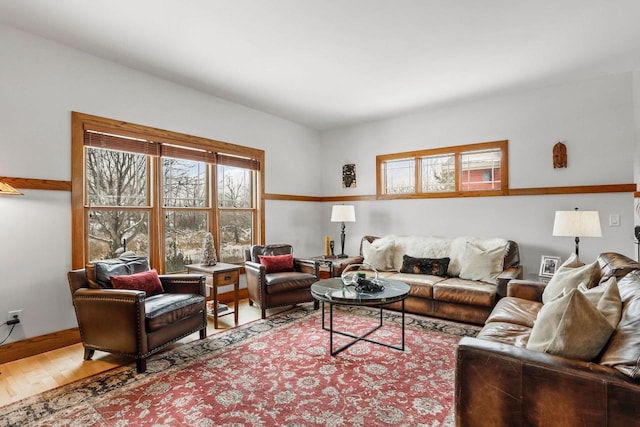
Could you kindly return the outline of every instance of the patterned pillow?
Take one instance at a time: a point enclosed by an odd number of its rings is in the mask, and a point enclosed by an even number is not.
[[[277,255],[271,256],[261,255],[259,256],[260,264],[264,265],[266,270],[267,274],[273,273],[284,272],[294,272],[293,254],[287,254],[285,255]]]
[[[450,257],[440,258],[416,258],[404,254],[402,267],[400,273],[421,274],[425,274],[445,277],[447,274],[448,266],[450,261]]]
[[[110,281],[115,289],[119,289],[138,290],[145,291],[147,296],[163,293],[164,291],[156,269],[143,272],[127,275],[111,276]]]

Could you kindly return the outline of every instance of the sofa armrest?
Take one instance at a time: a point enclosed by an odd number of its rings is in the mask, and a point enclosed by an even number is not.
[[[245,261],[245,273],[247,276],[250,275],[254,276],[258,275],[263,275],[267,272],[265,266],[259,263],[254,262],[250,261]]]
[[[83,344],[90,347],[107,351],[128,354],[147,353],[147,343],[145,326],[145,302],[146,296],[145,291],[108,289],[94,289],[82,288],[73,293],[72,299]]]
[[[308,259],[294,258],[294,266],[295,270],[301,272],[315,275],[317,278],[319,275],[319,263],[312,259]]]
[[[516,267],[511,267],[506,269],[501,273],[500,273],[496,279],[497,293],[500,298],[507,295],[507,289],[508,283],[512,280],[521,278],[523,273],[523,269],[520,265]]]
[[[185,293],[201,295],[206,297],[206,279],[204,275],[194,274],[174,274],[169,275],[161,275],[159,276],[166,293]]]
[[[546,284],[540,282],[518,279],[516,279],[509,282],[507,286],[507,296],[511,297],[515,297],[532,301],[542,302],[542,297]]]
[[[634,425],[640,415],[640,407],[632,402],[640,400],[640,383],[634,381],[612,368],[592,363],[568,359],[488,340],[465,337],[460,342],[457,349],[455,384],[455,403],[456,425],[462,427],[466,426],[567,425]]]

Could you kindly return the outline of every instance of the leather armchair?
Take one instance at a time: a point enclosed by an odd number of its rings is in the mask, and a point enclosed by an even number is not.
[[[90,360],[96,350],[135,357],[137,372],[146,372],[146,358],[173,343],[199,330],[200,339],[206,338],[207,317],[206,312],[206,296],[205,277],[200,275],[163,275],[159,276],[165,292],[147,297],[145,291],[99,288],[89,283],[93,272],[91,268],[70,271],[67,275],[84,351],[84,360]]]
[[[312,297],[309,287],[318,280],[318,266],[315,262],[294,258],[294,271],[290,272],[266,273],[266,267],[259,262],[259,255],[271,256],[293,254],[293,247],[288,244],[275,244],[273,245],[255,245],[245,251],[245,271],[250,305],[257,304],[261,307],[261,318],[266,318],[266,309],[308,302],[314,302],[314,309],[319,309],[319,302]]]

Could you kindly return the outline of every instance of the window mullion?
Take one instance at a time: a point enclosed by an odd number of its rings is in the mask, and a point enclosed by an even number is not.
[[[162,243],[165,230],[165,224],[164,217],[166,214],[163,204],[162,189],[162,171],[161,167],[162,161],[162,157],[158,156],[151,157],[152,167],[152,180],[154,185],[150,186],[152,193],[151,202],[152,206],[151,210],[150,227],[149,233],[150,237],[150,257],[151,265],[155,266],[160,273],[165,273],[165,255],[164,246]]]

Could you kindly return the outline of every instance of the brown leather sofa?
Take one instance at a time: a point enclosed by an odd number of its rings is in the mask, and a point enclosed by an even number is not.
[[[380,271],[378,277],[402,281],[410,285],[409,295],[405,300],[405,310],[411,313],[448,319],[469,323],[482,325],[490,314],[497,301],[507,293],[507,285],[510,280],[522,277],[522,267],[520,266],[519,249],[516,242],[507,240],[504,254],[503,271],[497,278],[495,284],[483,281],[462,279],[451,274],[445,277],[423,274],[401,273],[396,269],[392,271]],[[363,236],[360,247],[360,254],[363,255],[364,241],[371,243],[380,238],[375,236]],[[396,303],[386,306],[392,309],[401,310],[401,303]],[[432,239],[445,240],[440,238]]]
[[[602,283],[612,276],[616,277],[622,301],[622,316],[620,322],[599,356],[591,361],[576,360],[527,349],[526,345],[538,312],[541,308],[544,284],[520,280],[511,281],[508,286],[508,296],[499,301],[477,338],[464,337],[460,342],[457,351],[455,386],[456,425],[461,427],[502,426],[631,426],[640,424],[640,264],[620,254],[604,253],[598,257]]]
[[[174,342],[198,331],[200,339],[205,338],[207,325],[206,308],[206,292],[205,277],[200,275],[159,275],[164,292],[159,294],[147,297],[145,291],[135,290],[113,289],[109,282],[110,275],[123,275],[148,270],[148,261],[140,257],[124,257],[120,259],[106,260],[96,269],[96,263],[88,265],[87,269],[72,270],[67,275],[84,350],[84,360],[90,360],[96,350],[125,355],[135,358],[138,373],[145,372],[147,357],[161,350]]]
[[[293,247],[288,244],[273,244],[269,245],[254,245],[245,251],[245,271],[250,305],[256,303],[260,306],[262,319],[266,318],[266,309],[284,306],[295,305],[300,303],[313,302],[315,310],[319,308],[319,302],[312,297],[310,289],[311,285],[319,280],[318,264],[311,260],[293,259],[294,265],[294,271],[267,273],[265,265],[260,264],[259,256],[272,256],[293,254]]]

